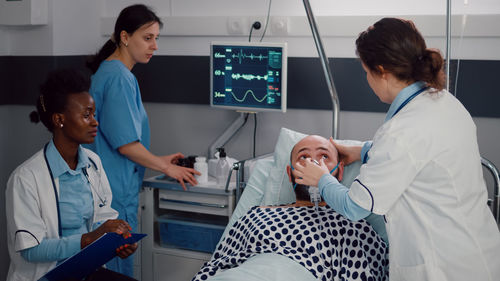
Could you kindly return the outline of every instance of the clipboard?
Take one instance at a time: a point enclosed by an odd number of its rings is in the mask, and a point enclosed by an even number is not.
[[[99,267],[106,263],[116,256],[116,249],[125,244],[132,244],[144,238],[147,234],[130,233],[133,235],[126,239],[123,236],[113,232],[105,234],[74,255],[68,258],[41,277],[38,281],[55,281],[64,280],[70,278],[74,278],[81,279],[93,272]]]

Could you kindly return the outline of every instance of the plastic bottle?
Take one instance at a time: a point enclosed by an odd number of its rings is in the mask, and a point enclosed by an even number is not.
[[[217,185],[220,187],[225,187],[225,186],[229,172],[230,169],[229,164],[226,158],[226,153],[223,148],[219,148],[219,159],[217,163],[216,170],[216,175]]]
[[[202,174],[200,175],[195,175],[195,179],[197,180],[199,184],[208,182],[208,165],[206,161],[206,157],[197,157],[195,158],[196,162],[194,164],[194,169]]]

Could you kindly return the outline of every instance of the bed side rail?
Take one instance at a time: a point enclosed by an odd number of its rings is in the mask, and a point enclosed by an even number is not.
[[[490,161],[487,159],[483,157],[481,157],[481,164],[489,170],[492,175],[494,180],[493,197],[493,198],[488,199],[488,205],[490,205],[497,224],[500,224],[500,193],[499,188],[500,182],[499,171],[495,165]]]
[[[268,157],[273,155],[273,153],[269,153],[267,154],[261,155],[256,157],[243,160],[234,163],[230,170],[226,181],[225,190],[227,192],[229,192],[228,188],[229,188],[230,181],[233,171],[236,171],[236,198],[235,202],[237,203],[239,200],[244,189],[246,185],[245,178],[245,164],[250,160],[254,160],[254,161]]]

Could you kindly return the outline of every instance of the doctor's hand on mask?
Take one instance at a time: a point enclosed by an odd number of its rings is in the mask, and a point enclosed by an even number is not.
[[[305,159],[295,163],[293,171],[293,175],[295,176],[295,181],[296,183],[308,186],[318,186],[319,181],[324,174],[329,174],[329,170],[322,158],[317,165],[310,157]]]
[[[339,154],[339,160],[343,162],[346,166],[356,161],[361,160],[361,146],[348,146],[339,144],[335,142],[334,141],[332,137],[330,137],[329,141],[335,146]]]
[[[94,231],[83,234],[81,238],[81,250],[99,238],[106,233],[113,232],[121,235],[125,238],[129,238],[131,235],[131,228],[127,222],[123,220],[119,219],[111,219],[113,220],[108,220],[96,229]],[[125,258],[134,253],[137,248],[137,243],[132,244],[127,244],[120,247],[116,249],[117,255],[121,257],[121,258]]]

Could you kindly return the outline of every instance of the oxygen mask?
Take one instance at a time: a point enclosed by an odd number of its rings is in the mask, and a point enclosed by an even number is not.
[[[338,167],[340,163],[339,161],[336,166],[331,170],[330,169],[330,174],[332,174]],[[311,159],[313,163],[314,163],[319,166],[320,165],[318,161],[314,159]],[[290,166],[292,171],[294,170],[294,168],[292,164],[292,162],[290,162]],[[297,185],[297,183],[294,183],[293,186],[294,191]]]

